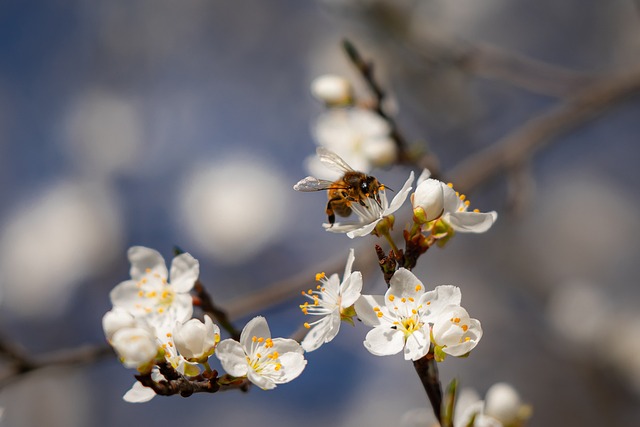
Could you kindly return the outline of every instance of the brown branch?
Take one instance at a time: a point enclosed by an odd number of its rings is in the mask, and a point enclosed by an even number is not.
[[[404,163],[409,162],[408,143],[406,139],[399,129],[392,115],[385,110],[384,103],[386,96],[385,91],[375,78],[373,63],[365,60],[363,58],[352,42],[344,38],[342,45],[344,50],[351,62],[358,71],[365,82],[375,97],[375,101],[372,108],[379,116],[386,120],[391,129],[390,135],[396,144],[399,162]]]
[[[35,357],[29,356],[26,351],[9,342],[3,338],[0,342],[0,356],[8,357],[8,370],[0,379],[0,389],[11,383],[21,375],[43,368],[53,366],[67,366],[92,363],[105,357],[114,355],[113,351],[109,345],[85,345],[78,347],[67,349],[59,350],[39,355]]]
[[[455,181],[456,189],[465,193],[483,184],[501,172],[509,169],[526,160],[538,150],[544,147],[556,137],[582,125],[586,122],[595,118],[608,108],[640,92],[640,68],[629,72],[612,76],[601,80],[579,91],[564,102],[533,118],[517,129],[492,145],[460,162],[448,175],[450,180]]]

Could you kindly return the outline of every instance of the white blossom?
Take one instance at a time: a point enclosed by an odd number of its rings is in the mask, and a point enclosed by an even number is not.
[[[342,319],[352,322],[349,310],[360,296],[362,288],[362,274],[358,271],[352,272],[352,266],[355,258],[353,249],[350,250],[342,282],[341,283],[338,274],[334,274],[327,278],[324,273],[319,273],[316,277],[321,283],[315,291],[311,290],[303,294],[314,302],[310,303],[306,302],[300,307],[304,313],[323,317],[311,323],[305,323],[305,327],[312,328],[301,343],[305,351],[309,352],[317,349],[323,344],[332,340],[337,335]]]
[[[272,339],[265,317],[258,316],[248,322],[241,333],[240,342],[230,339],[226,339],[219,343],[215,354],[228,374],[238,377],[246,377],[253,383],[265,390],[274,388],[279,384],[287,383],[298,377],[302,372],[306,364],[303,354],[303,349],[295,340],[280,338]]]
[[[455,191],[452,184],[446,184],[436,179],[428,178],[429,174],[426,169],[418,180],[418,185],[411,197],[415,217],[421,219],[424,223],[440,219],[450,225],[455,231],[464,232],[482,233],[487,231],[497,219],[497,213],[493,211],[484,214],[478,210],[468,211],[470,203],[466,196]]]
[[[204,317],[204,323],[197,319],[191,319],[184,323],[176,322],[173,334],[174,343],[180,355],[192,362],[204,362],[214,353],[216,346],[220,340],[220,330],[218,326],[214,324],[210,317],[206,315]]]
[[[318,117],[313,132],[317,144],[334,152],[347,162],[353,169],[361,172],[368,173],[375,167],[391,165],[397,159],[397,147],[390,135],[391,130],[389,123],[371,110],[360,108],[332,108]],[[338,173],[331,174],[315,155],[307,160],[307,167],[312,175],[334,180],[340,177]]]
[[[111,344],[125,367],[139,369],[141,372],[149,370],[160,349],[159,344],[153,332],[147,328],[137,327],[131,328],[122,328],[115,332],[111,340]]]
[[[155,250],[140,246],[129,248],[128,255],[131,265],[130,272],[132,279],[121,283],[112,290],[110,297],[114,307],[125,309],[135,317],[144,319],[155,328],[159,337],[172,329],[176,321],[183,322],[192,317],[193,309],[190,292],[199,276],[199,262],[186,252],[173,259],[169,275],[163,257]]]
[[[350,103],[352,99],[353,88],[351,84],[348,80],[341,76],[329,74],[325,74],[313,80],[311,84],[311,92],[315,98],[329,105],[344,105]]]

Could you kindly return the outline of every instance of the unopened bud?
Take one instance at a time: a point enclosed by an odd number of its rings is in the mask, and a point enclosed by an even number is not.
[[[352,103],[353,96],[352,95],[353,90],[350,82],[341,76],[328,74],[319,77],[314,80],[311,85],[311,92],[314,97],[330,106],[348,105]]]
[[[442,215],[444,207],[444,194],[443,183],[434,179],[427,179],[420,183],[411,197],[412,204],[414,209],[414,215],[421,220],[423,224],[437,219]],[[421,208],[423,212],[419,212],[416,216],[416,209]]]

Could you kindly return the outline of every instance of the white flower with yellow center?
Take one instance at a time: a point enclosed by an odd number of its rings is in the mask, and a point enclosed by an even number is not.
[[[315,279],[321,282],[315,291],[311,290],[301,293],[313,302],[306,302],[299,306],[305,315],[323,316],[314,322],[303,324],[308,328],[312,328],[301,343],[305,351],[309,352],[317,349],[323,344],[332,340],[337,335],[342,319],[353,324],[352,316],[355,315],[352,306],[359,297],[362,289],[362,274],[358,271],[352,272],[352,266],[355,258],[353,249],[350,250],[342,282],[341,283],[338,274],[334,274],[327,278],[324,273],[317,274]]]
[[[380,200],[379,205],[373,198],[366,198],[364,201],[364,206],[358,203],[352,203],[350,206],[353,212],[358,217],[358,221],[342,221],[331,224],[323,223],[323,227],[328,231],[336,233],[345,233],[351,238],[364,236],[370,234],[381,220],[390,216],[400,208],[405,201],[412,188],[411,186],[414,179],[414,175],[412,171],[409,177],[403,186],[390,203],[389,203],[384,189],[379,192]]]
[[[303,354],[303,349],[295,340],[280,338],[272,339],[265,317],[258,316],[248,322],[241,333],[240,342],[230,339],[226,339],[219,343],[215,354],[228,374],[237,377],[245,377],[262,389],[273,389],[279,384],[287,383],[298,377],[302,372],[306,364]]]
[[[440,313],[443,308],[451,304],[459,304],[461,297],[459,288],[452,286],[439,286],[433,291],[426,292],[423,284],[408,270],[401,268],[391,277],[390,286],[384,296],[372,295],[363,295],[356,302],[354,307],[359,318],[367,325],[374,327],[367,335],[364,342],[365,347],[373,354],[381,356],[396,354],[402,351],[406,360],[417,360],[428,354],[430,347],[430,324]]]
[[[145,247],[137,246],[129,249],[128,256],[131,263],[130,273],[132,280],[125,281],[116,286],[109,294],[114,307],[125,309],[135,317],[144,319],[157,330],[158,335],[173,328],[176,321],[183,322],[191,318],[193,311],[192,298],[189,293],[198,277],[199,273],[199,262],[186,252],[173,258],[169,275],[163,257],[157,251]]]
[[[435,179],[429,178],[429,171],[425,170],[418,180],[418,185],[415,192],[411,195],[411,199],[414,211],[414,216],[425,223],[439,219],[450,225],[455,231],[462,232],[482,233],[487,231],[497,219],[497,215],[495,211],[484,213],[478,210],[468,211],[470,204],[465,195],[455,191],[451,183],[447,184]]]

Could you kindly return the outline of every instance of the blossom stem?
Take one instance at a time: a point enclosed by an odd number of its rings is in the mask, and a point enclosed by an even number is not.
[[[420,359],[413,361],[414,367],[421,381],[426,392],[435,415],[441,425],[442,425],[442,416],[441,412],[443,397],[442,389],[439,378],[437,363],[432,355],[428,354]]]
[[[392,238],[388,230],[386,231],[382,233],[384,237],[390,245],[396,256],[397,257],[401,256],[398,248]]]

